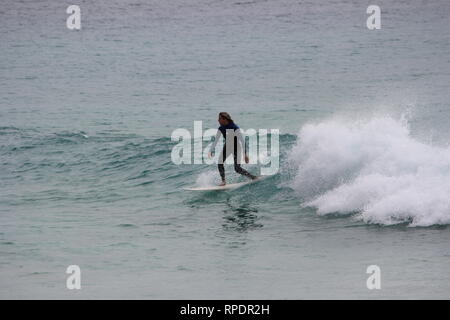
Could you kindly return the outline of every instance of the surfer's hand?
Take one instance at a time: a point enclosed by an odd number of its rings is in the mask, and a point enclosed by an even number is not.
[[[249,159],[248,155],[245,155],[244,159],[245,157],[245,162],[248,163],[249,163]]]
[[[212,158],[212,153],[210,152],[208,152],[208,157],[211,158]]]

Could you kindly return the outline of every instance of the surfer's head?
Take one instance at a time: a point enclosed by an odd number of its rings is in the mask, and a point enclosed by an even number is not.
[[[221,125],[226,125],[230,123],[233,123],[233,121],[230,115],[226,112],[221,112],[220,111],[218,120]]]

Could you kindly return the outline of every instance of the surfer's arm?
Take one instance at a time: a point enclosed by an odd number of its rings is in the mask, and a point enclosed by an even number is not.
[[[243,136],[240,130],[241,129],[237,129],[236,131],[235,129],[235,134],[241,144],[243,151],[244,149],[244,154],[247,155],[247,151],[245,147],[245,141]]]
[[[214,152],[216,146],[220,138],[221,134],[220,130],[217,130],[217,131],[214,142],[213,143],[210,148],[210,153]]]

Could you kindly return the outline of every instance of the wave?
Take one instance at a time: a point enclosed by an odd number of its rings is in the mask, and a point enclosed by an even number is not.
[[[423,143],[412,137],[406,120],[389,117],[376,117],[363,121],[331,120],[304,125],[297,135],[280,134],[280,172],[270,182],[266,180],[249,188],[232,194],[239,202],[239,196],[246,201],[269,202],[295,207],[300,203],[302,208],[311,207],[320,215],[334,214],[351,215],[367,223],[386,225],[406,223],[412,226],[426,226],[450,223],[450,148]],[[205,165],[175,165],[170,160],[171,149],[176,143],[168,137],[152,139],[133,134],[102,132],[89,134],[83,131],[50,133],[30,132],[20,128],[2,127],[4,145],[0,146],[0,154],[3,158],[1,178],[11,190],[19,181],[38,181],[53,190],[69,183],[77,188],[74,192],[61,195],[63,200],[84,201],[110,201],[113,197],[126,200],[131,196],[143,196],[158,182],[160,192],[165,195],[193,183],[193,176],[198,175],[196,184],[203,186],[218,183],[219,177],[216,166]],[[241,178],[231,167],[226,169],[230,182],[236,182]],[[246,165],[246,169],[254,173],[259,173],[257,165]],[[31,194],[42,201],[50,201],[38,194]],[[20,132],[17,137],[9,132]],[[90,190],[96,190],[94,196]]]
[[[450,223],[450,148],[430,145],[417,141],[411,136],[407,121],[403,118],[399,120],[388,117],[379,117],[352,123],[336,120],[330,120],[315,124],[307,124],[300,130],[296,145],[292,148],[288,162],[295,167],[296,172],[291,182],[291,186],[302,201],[302,207],[314,207],[319,215],[334,214],[355,214],[356,218],[368,223],[387,225],[406,223],[412,226],[426,226]]]

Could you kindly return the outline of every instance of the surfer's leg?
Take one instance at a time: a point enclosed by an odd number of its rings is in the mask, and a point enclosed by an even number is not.
[[[251,174],[240,166],[239,164],[235,163],[234,166],[235,171],[240,174],[245,176],[253,180],[257,178],[257,177]]]
[[[218,165],[218,169],[221,177],[222,182],[225,182],[225,174],[224,165],[219,163]]]
[[[222,151],[219,157],[218,169],[221,177],[222,182],[225,183],[225,173],[224,164],[226,157],[226,150],[225,146],[224,146]]]
[[[251,174],[247,171],[241,167],[240,163],[241,155],[241,148],[236,147],[236,144],[235,146],[233,155],[234,159],[234,168],[236,172],[249,178],[253,180],[257,178],[257,177]]]

